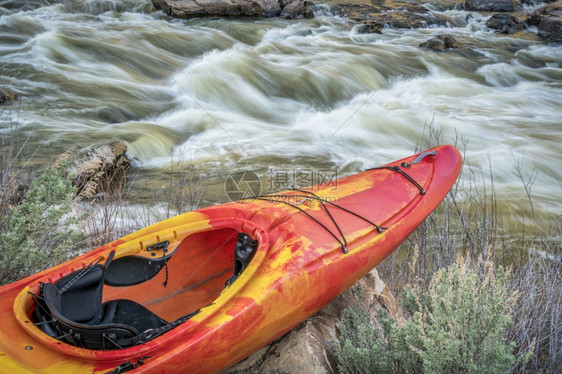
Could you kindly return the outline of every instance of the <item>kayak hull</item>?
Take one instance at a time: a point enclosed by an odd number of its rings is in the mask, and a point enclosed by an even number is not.
[[[312,186],[305,191],[288,191],[262,198],[210,207],[171,218],[117,240],[58,266],[0,288],[0,311],[3,321],[0,331],[0,372],[61,373],[108,373],[123,365],[136,367],[134,372],[182,372],[205,373],[216,372],[234,364],[282,335],[318,311],[377,265],[404,241],[410,234],[436,207],[449,191],[459,174],[462,162],[460,154],[453,146],[442,146],[391,163],[386,166],[340,179],[327,185]],[[27,291],[38,294],[40,283],[53,282],[96,261],[105,261],[113,250],[117,259],[132,255],[147,256],[146,246],[167,239],[175,254],[169,259],[169,273],[162,271],[150,281],[130,287],[104,287],[104,300],[120,298],[123,294],[169,320],[195,307],[201,311],[186,322],[145,344],[114,350],[92,350],[76,347],[48,336],[33,323],[34,300]],[[260,243],[251,261],[234,283],[224,289],[224,280],[229,279],[235,233],[246,232]]]

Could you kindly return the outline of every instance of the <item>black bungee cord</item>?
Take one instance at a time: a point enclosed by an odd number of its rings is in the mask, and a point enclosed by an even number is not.
[[[270,202],[282,203],[298,210],[302,212],[329,233],[340,245],[343,253],[347,254],[348,252],[347,247],[348,243],[342,231],[337,222],[325,204],[329,204],[357,217],[374,226],[379,234],[382,233],[385,228],[354,212],[337,204],[327,200],[310,191],[297,189],[293,189],[293,191],[301,192],[306,195],[294,194],[282,194],[262,195],[244,198],[243,200],[260,200]],[[341,239],[323,223],[299,206],[301,203],[294,204],[284,200],[286,198],[300,198],[312,200],[319,202],[340,234]]]

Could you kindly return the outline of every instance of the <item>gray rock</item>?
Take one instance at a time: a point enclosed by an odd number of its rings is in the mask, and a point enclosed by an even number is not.
[[[425,28],[431,26],[443,26],[447,24],[447,20],[442,16],[434,13],[423,7],[413,4],[400,3],[397,7],[391,8],[389,3],[384,2],[380,4],[376,2],[372,4],[340,3],[334,4],[334,9],[335,13],[346,17],[363,25],[359,27],[359,32],[371,32],[380,33],[384,27],[389,27],[399,29]]]
[[[18,100],[19,97],[15,93],[8,89],[4,87],[0,87],[0,105],[3,104],[9,104],[13,102]]]
[[[224,374],[261,373],[331,374],[337,372],[335,360],[332,356],[330,345],[339,336],[338,325],[345,308],[354,305],[367,311],[372,317],[373,324],[378,328],[382,328],[378,320],[378,310],[385,309],[398,322],[403,324],[404,318],[399,305],[388,288],[379,277],[375,268],[351,288],[345,292],[311,318],[280,339],[256,352],[245,360],[227,370]]]
[[[544,6],[537,9],[525,20],[526,23],[538,27],[538,36],[546,40],[554,42],[562,43],[562,0],[559,0],[555,3]]]
[[[289,0],[285,2],[280,2],[282,9],[280,15],[281,18],[289,19],[305,17],[303,18],[313,18],[314,14],[310,8],[310,4],[308,1],[298,0]]]
[[[252,18],[275,17],[282,16],[286,18],[308,17],[312,14],[310,10],[306,11],[308,7],[308,2],[304,0],[290,0],[285,2],[281,2],[276,0],[152,0],[153,5],[158,9],[160,9],[172,17],[181,18],[210,17],[245,17]]]
[[[450,48],[460,48],[462,45],[452,36],[448,34],[441,34],[443,35],[438,35],[430,39],[425,42],[420,44],[419,47],[421,47],[436,50],[444,50]]]
[[[57,159],[57,164],[64,161],[69,162],[65,172],[73,179],[74,184],[78,189],[76,200],[87,200],[102,192],[109,192],[120,185],[124,176],[126,169],[131,165],[126,155],[127,146],[119,140],[111,143],[93,147],[85,153],[76,153],[74,148]]]
[[[381,34],[383,29],[384,25],[371,20],[366,20],[359,25],[357,31],[360,33],[376,33]]]
[[[409,29],[426,28],[430,26],[442,26],[446,25],[446,19],[439,15],[429,12],[424,14],[401,12],[385,12],[387,13],[382,13],[373,17],[372,22],[397,29]]]
[[[501,14],[495,14],[491,17],[490,17],[486,23],[486,27],[497,30],[499,33],[512,34],[523,29],[525,24],[519,20],[511,14],[503,13]]]
[[[538,35],[543,39],[553,42],[562,43],[562,17],[551,16],[541,20],[538,26]]]
[[[466,0],[464,4],[464,8],[468,10],[478,11],[497,12],[511,12],[515,10],[516,4],[514,0]]]

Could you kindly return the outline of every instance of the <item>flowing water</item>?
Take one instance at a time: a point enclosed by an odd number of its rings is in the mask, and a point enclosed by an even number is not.
[[[428,137],[440,132],[444,142],[466,143],[466,159],[474,173],[492,174],[497,200],[507,216],[530,210],[522,182],[514,173],[514,166],[522,163],[525,174],[537,174],[531,191],[538,215],[559,217],[562,210],[560,167],[562,136],[562,46],[538,40],[535,33],[523,32],[512,36],[498,35],[484,26],[489,15],[463,11],[458,2],[439,0],[424,2],[425,6],[448,18],[450,27],[403,30],[385,29],[382,34],[360,34],[350,22],[333,14],[329,5],[316,6],[314,20],[238,20],[210,19],[176,20],[154,10],[149,0],[98,0],[28,1],[18,9],[17,1],[0,0],[0,83],[21,95],[21,102],[11,107],[13,125],[31,137],[28,145],[45,164],[73,145],[83,148],[117,138],[127,143],[134,165],[156,190],[166,183],[171,162],[185,161],[205,176],[216,201],[228,201],[222,186],[225,179],[233,170],[251,170],[271,183],[263,185],[262,192],[296,182],[297,174],[311,179],[352,173],[408,155],[425,146]],[[445,32],[454,36],[464,47],[443,52],[428,51],[417,46],[431,37]],[[3,121],[1,131],[9,131],[8,121]]]

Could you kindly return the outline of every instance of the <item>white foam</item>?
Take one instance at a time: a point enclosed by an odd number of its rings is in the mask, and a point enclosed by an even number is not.
[[[539,170],[534,192],[554,202],[560,191],[559,165],[562,119],[562,48],[532,39],[498,36],[486,28],[487,15],[466,12],[441,1],[433,7],[458,28],[442,27],[417,30],[384,30],[382,34],[358,34],[352,24],[324,7],[317,19],[300,21],[170,20],[161,12],[151,13],[144,9],[151,4],[146,0],[136,5],[132,0],[118,6],[106,0],[91,0],[43,7],[27,13],[0,15],[1,31],[15,35],[13,43],[0,46],[0,65],[21,65],[26,73],[2,72],[4,82],[17,82],[26,99],[21,116],[41,137],[40,144],[86,146],[92,142],[115,138],[126,140],[136,166],[144,168],[166,168],[171,159],[191,161],[203,168],[235,167],[242,159],[263,168],[262,163],[329,165],[353,172],[411,154],[418,144],[424,144],[430,125],[443,131],[445,142],[454,142],[456,136],[468,141],[467,159],[474,168],[486,171],[492,162],[498,193],[508,199],[520,198],[521,182],[513,174],[514,159],[523,157],[528,168]],[[463,44],[462,49],[439,52],[418,48],[419,44],[440,33],[449,32]],[[560,204],[551,204],[549,210],[559,210]]]

